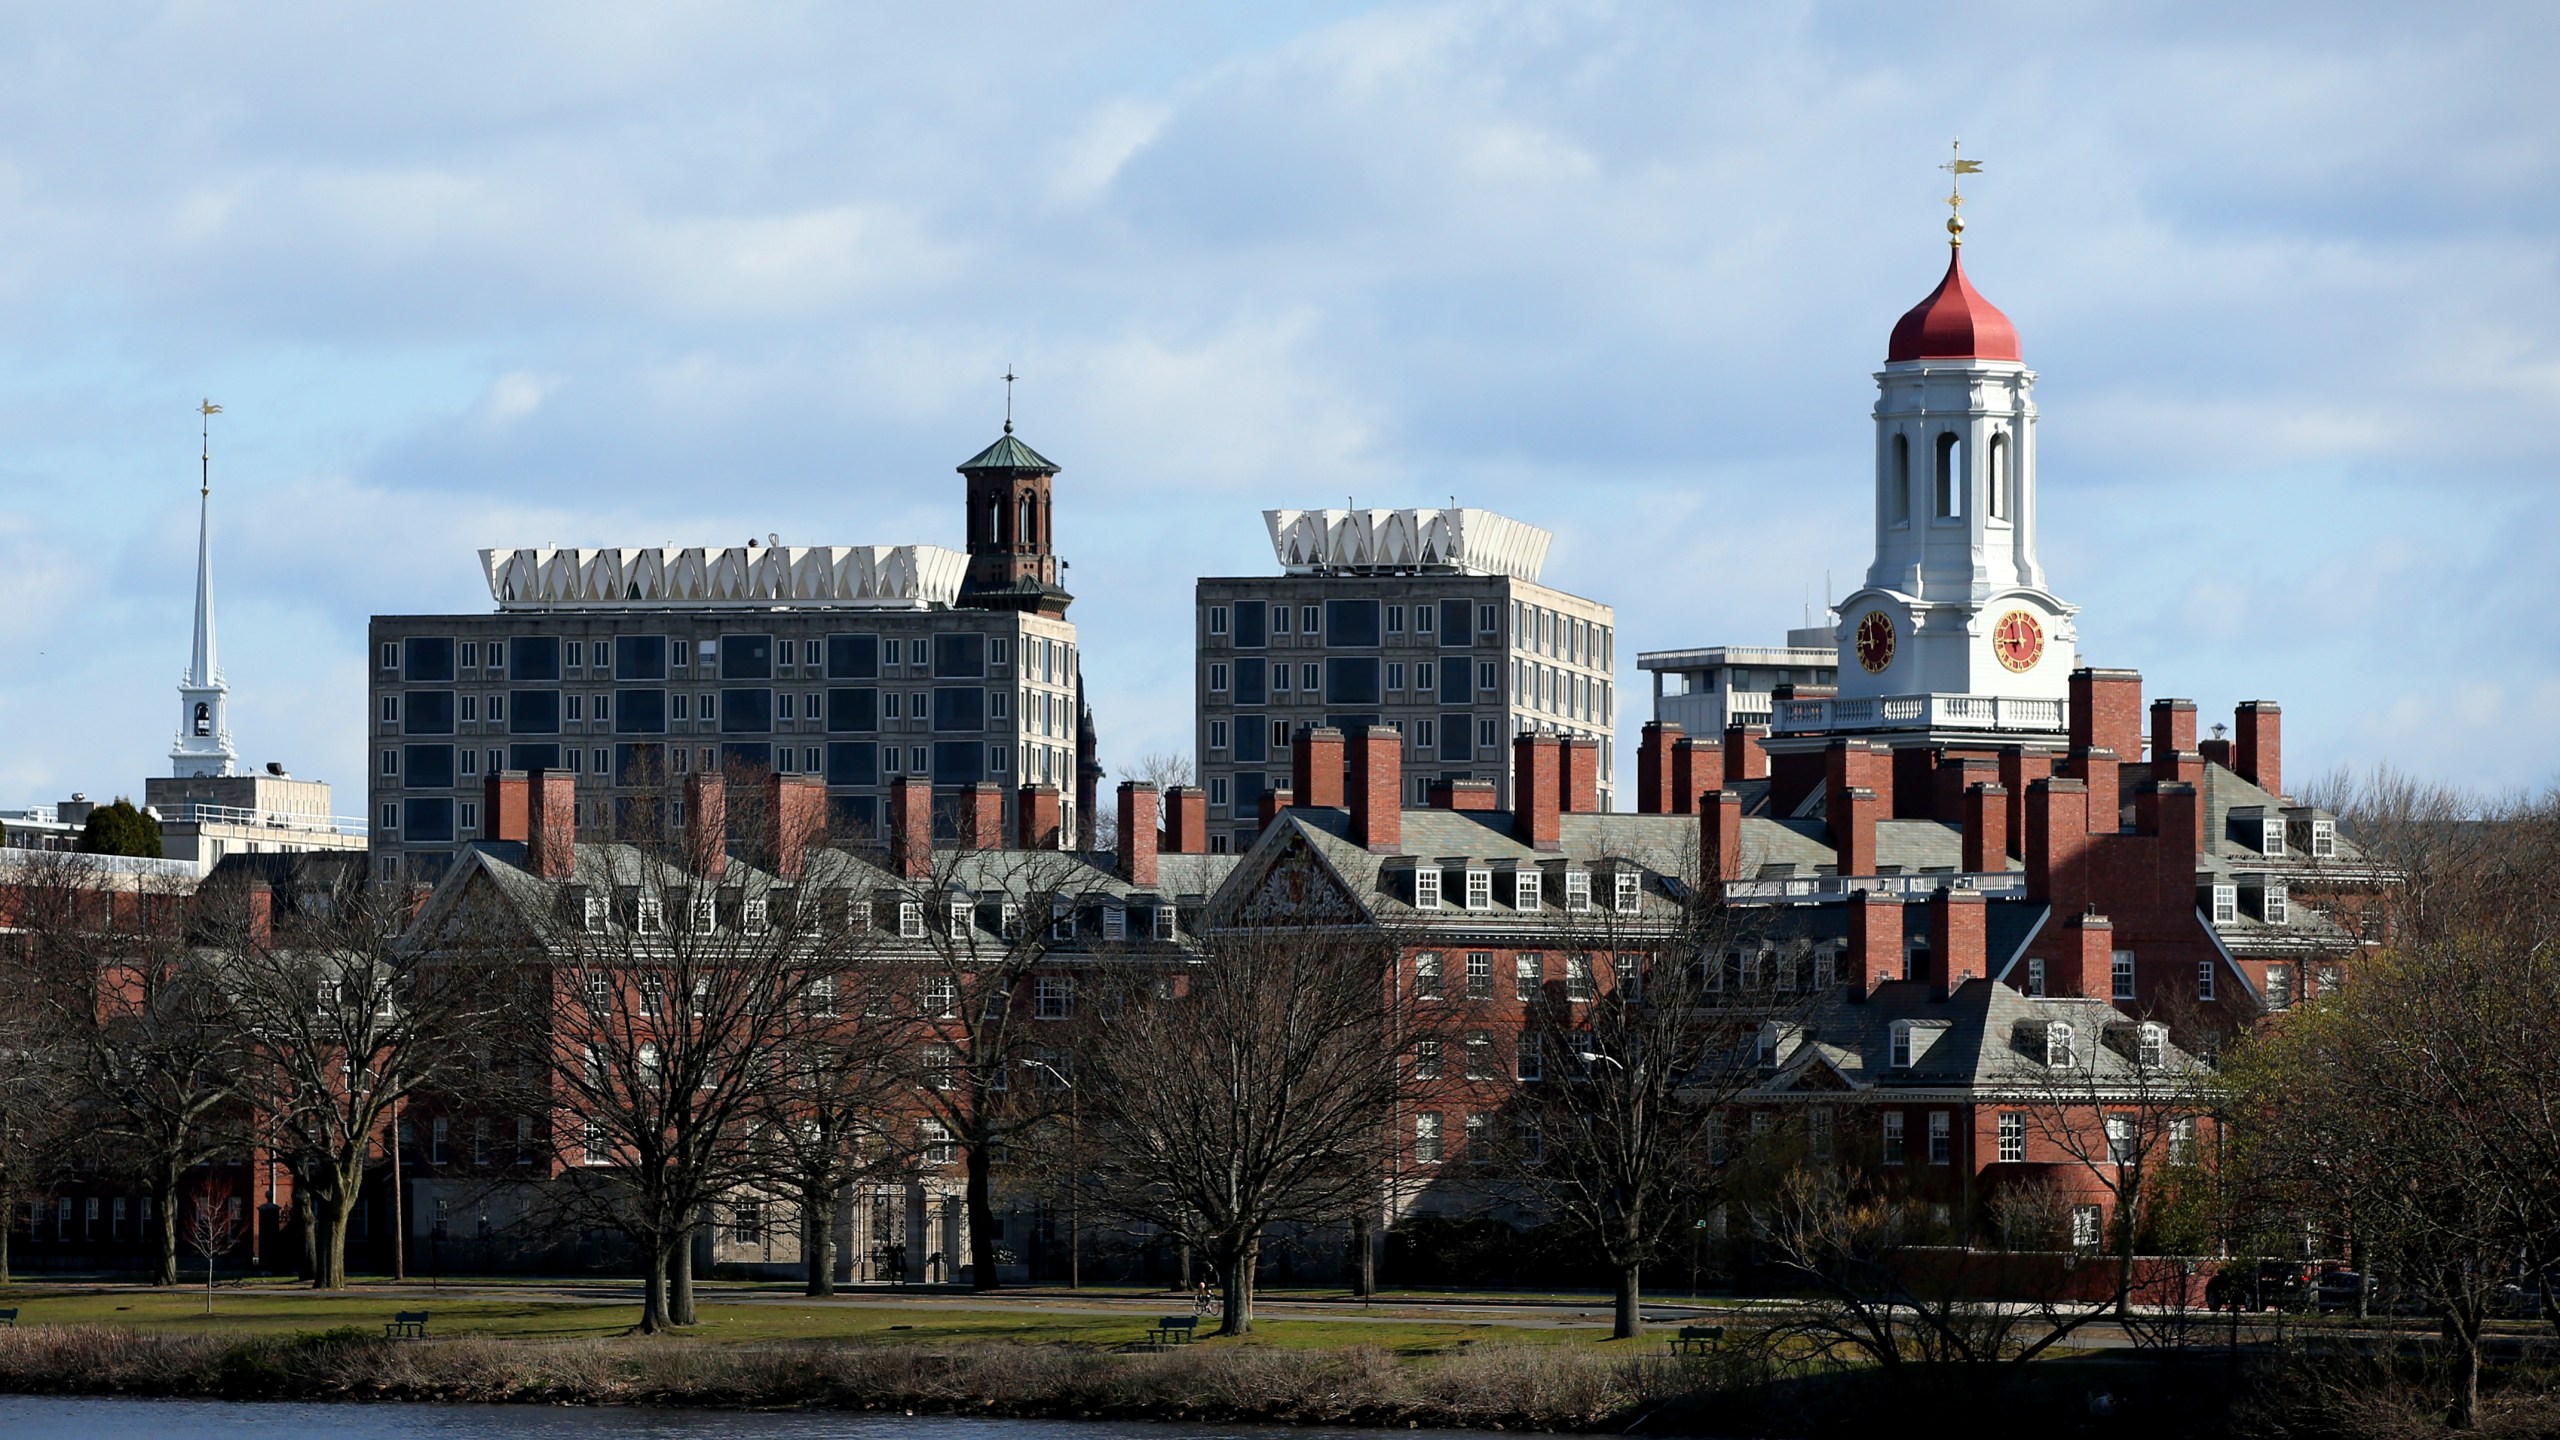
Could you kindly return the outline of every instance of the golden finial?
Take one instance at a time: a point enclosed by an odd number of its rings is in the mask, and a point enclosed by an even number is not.
[[[1961,157],[1961,137],[1951,140],[1951,161],[1936,167],[1951,173],[1951,190],[1947,200],[1952,212],[1945,225],[1951,237],[1951,245],[1961,245],[1964,226],[1960,208],[1962,203],[1960,180],[1963,175],[1981,173],[1982,162]]]

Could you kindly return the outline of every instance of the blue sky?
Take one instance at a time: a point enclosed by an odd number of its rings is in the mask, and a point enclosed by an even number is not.
[[[2153,693],[2285,702],[2289,776],[2378,762],[2485,788],[2548,784],[2560,764],[2559,144],[2546,94],[2560,23],[2549,7],[1532,4],[1238,5],[345,5],[24,7],[0,14],[0,698],[0,803],[133,791],[165,767],[188,636],[197,399],[216,399],[217,585],[242,758],[360,785],[363,624],[370,613],[486,609],[475,550],[493,544],[958,542],[956,463],[993,437],[1011,363],[1023,435],[1062,466],[1058,523],[1109,763],[1189,744],[1191,578],[1266,569],[1265,506],[1469,503],[1553,529],[1549,579],[1618,606],[1628,695],[1636,649],[1773,639],[1866,565],[1870,380],[1892,320],[1937,280],[1947,137],[1988,162],[1969,202],[1968,271],[2017,324],[2040,381],[2045,561],[2093,663],[2141,668]]]

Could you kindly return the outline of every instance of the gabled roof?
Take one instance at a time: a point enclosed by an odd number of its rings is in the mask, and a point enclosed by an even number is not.
[[[2132,1054],[2137,1023],[2102,998],[2034,998],[1991,980],[1973,980],[1941,999],[1924,982],[1888,981],[1860,1002],[1843,999],[1825,1005],[1808,1019],[1795,1046],[1783,1052],[1770,1088],[1780,1093],[1804,1091],[1799,1081],[1816,1062],[1857,1090],[1917,1088],[2004,1092],[2122,1088],[2147,1083]],[[2045,1066],[2047,1026],[2055,1022],[2073,1026],[2076,1065],[2067,1071]],[[2172,1045],[2166,1050],[2164,1071],[2152,1071],[2147,1082],[2156,1091],[2164,1076],[2202,1070],[2202,1062]],[[1911,1066],[1892,1068],[1892,1034],[1898,1021],[1914,1026]]]

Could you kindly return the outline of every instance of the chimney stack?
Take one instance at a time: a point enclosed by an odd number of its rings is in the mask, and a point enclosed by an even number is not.
[[[1727,727],[1722,748],[1724,763],[1724,782],[1729,785],[1740,781],[1766,778],[1768,774],[1768,758],[1763,745],[1769,727],[1736,723]]]
[[[2154,778],[2163,778],[2158,769],[2172,757],[2189,754],[2196,750],[2198,739],[2196,706],[2194,700],[2178,698],[2159,698],[2151,704],[2150,762],[2154,768]]]
[[[2003,787],[1994,783],[1975,783],[1966,788],[1962,816],[1962,867],[1967,874],[2006,872],[2008,859],[2004,846],[2009,827],[2010,793]]]
[[[1839,806],[1828,817],[1836,849],[1835,872],[1842,877],[1877,875],[1878,822],[1887,812],[1886,802],[1873,790],[1860,786],[1833,793],[1826,804]]]
[[[1732,790],[1720,789],[1703,794],[1698,801],[1700,832],[1702,879],[1707,885],[1718,885],[1742,878],[1742,820],[1740,795]]]
[[[718,885],[725,876],[727,829],[726,777],[718,772],[700,772],[688,776],[684,789],[684,818],[682,852],[687,870],[707,884]]]
[[[1867,890],[1850,894],[1847,906],[1848,933],[1842,978],[1850,998],[1862,1002],[1879,984],[1901,978],[1905,961],[1903,907],[1899,897],[1884,892]]]
[[[575,872],[576,776],[564,770],[546,769],[531,773],[530,838],[528,845],[530,868],[537,877],[548,880],[565,880]]]
[[[2140,755],[2142,742],[2141,675],[2135,670],[2084,667],[2071,672],[2068,682],[2068,719],[2070,746],[2074,751],[2101,749],[2112,751],[2120,760]]]
[[[1935,995],[1945,997],[1969,979],[1982,978],[1987,972],[1986,906],[1980,892],[1941,888],[1929,900],[1930,980]]]
[[[1258,801],[1257,818],[1259,826],[1266,829],[1273,825],[1281,811],[1292,807],[1294,801],[1293,792],[1290,787],[1283,785],[1268,785],[1263,791]]]
[[[1554,851],[1561,848],[1559,818],[1563,804],[1562,754],[1553,737],[1532,732],[1514,737],[1513,813],[1516,839],[1538,851]]]
[[[1679,740],[1672,748],[1671,808],[1673,813],[1689,814],[1697,811],[1699,795],[1723,786],[1724,764],[1721,743],[1713,737],[1689,737]]]
[[[2047,752],[2030,751],[2020,746],[2009,746],[2002,749],[1999,762],[2000,783],[2011,797],[2008,834],[2005,845],[2006,853],[2013,857],[2023,858],[2026,852],[2026,826],[2024,802],[2033,781],[2052,775],[2054,758]]]
[[[1207,805],[1205,792],[1195,785],[1174,786],[1164,794],[1165,852],[1179,854],[1208,854]]]
[[[1017,847],[1023,850],[1054,850],[1059,847],[1062,827],[1062,798],[1057,786],[1048,784],[1030,784],[1019,787],[1016,797]]]
[[[1391,726],[1369,725],[1351,746],[1350,809],[1350,840],[1374,854],[1400,853],[1403,786],[1401,771],[1403,733]]]
[[[822,843],[826,832],[827,802],[824,781],[814,774],[776,775],[770,778],[768,810],[773,832],[772,873],[779,879],[796,883],[805,874],[807,854],[814,843]]]
[[[1569,813],[1590,814],[1599,812],[1599,741],[1591,737],[1568,737],[1561,740],[1563,785],[1563,801],[1561,809]]]
[[[1432,782],[1428,791],[1428,804],[1433,808],[1464,812],[1492,812],[1498,808],[1498,795],[1494,782],[1483,780],[1442,780]]]
[[[1292,803],[1310,808],[1345,809],[1346,737],[1342,731],[1332,726],[1301,726],[1295,733],[1292,743],[1293,768]]]
[[[2118,834],[2122,828],[2121,766],[2118,752],[2103,748],[2075,750],[2062,767],[2060,773],[2083,783],[2088,791],[2086,804],[2088,833],[2106,835]]]
[[[1004,789],[999,783],[982,781],[967,786],[961,797],[958,844],[960,848],[983,850],[1001,849],[1005,846],[1002,819]]]
[[[928,778],[910,775],[897,778],[891,786],[889,836],[890,870],[903,880],[925,880],[932,875],[933,857],[932,786]]]
[[[2030,784],[2024,808],[2027,816],[2025,868],[2029,895],[2060,908],[2078,908],[2086,899],[2085,856],[2089,846],[2088,789],[2081,780],[2052,776]]]
[[[1153,782],[1123,781],[1118,788],[1118,872],[1121,878],[1134,886],[1153,888],[1158,882],[1158,791]]]
[[[2091,911],[2067,918],[2048,966],[2046,989],[2048,997],[2075,998],[2110,998],[2112,987],[2112,922],[2106,917]]]
[[[253,950],[266,950],[273,945],[273,890],[265,882],[252,882],[245,894],[247,942]]]
[[[1863,788],[1873,791],[1882,803],[1884,815],[1893,814],[1894,781],[1892,753],[1884,746],[1854,739],[1833,740],[1826,748],[1825,767],[1827,792],[1826,813],[1842,791],[1852,788]]]
[[[2235,716],[2233,769],[2244,779],[2275,796],[2282,799],[2280,704],[2267,700],[2255,700],[2239,703]]]
[[[493,841],[525,843],[530,842],[530,779],[527,772],[520,770],[491,771],[485,779],[483,838]]]
[[[1673,722],[1649,721],[1642,726],[1638,758],[1637,804],[1638,812],[1650,814],[1677,813],[1680,808],[1676,802],[1674,781],[1678,771],[1673,759],[1673,750],[1683,739],[1683,727]]]

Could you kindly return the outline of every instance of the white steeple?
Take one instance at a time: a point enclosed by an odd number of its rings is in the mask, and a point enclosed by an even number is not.
[[[236,772],[236,755],[232,747],[225,709],[227,686],[217,660],[209,536],[209,417],[222,409],[208,400],[200,406],[200,521],[193,645],[189,667],[181,681],[182,719],[171,755],[175,777],[228,776]]]

